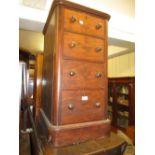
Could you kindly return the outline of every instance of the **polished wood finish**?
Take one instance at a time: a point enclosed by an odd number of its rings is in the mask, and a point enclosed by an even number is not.
[[[105,137],[109,135],[111,126],[110,125],[110,121],[109,119],[96,121],[90,122],[92,121],[87,122],[70,124],[62,125],[57,126],[50,123],[47,118],[43,110],[42,109],[40,110],[41,114],[38,119],[39,123],[37,124],[41,124],[41,125],[38,131],[39,131],[39,135],[43,142],[44,141],[50,143],[55,146],[62,146],[66,145],[79,143],[88,140],[95,139],[99,137]]]
[[[61,124],[76,123],[91,121],[95,121],[108,118],[107,117],[107,108],[104,99],[105,93],[104,95],[104,90],[91,91],[85,90],[82,91],[80,90],[76,91],[62,91],[62,97],[61,104],[62,104],[60,112],[61,114]],[[88,100],[81,100],[81,97],[89,97]]]
[[[64,14],[64,27],[66,31],[70,31],[79,33],[86,34],[103,38],[105,37],[105,20],[104,22],[103,18],[97,17],[93,15],[93,16],[84,12],[77,11],[69,9],[65,9]]]
[[[38,136],[38,132],[35,127],[34,122],[32,118],[32,113],[29,108],[28,112],[31,119],[31,123],[33,130],[31,134],[31,143],[33,150],[33,154],[38,155],[123,155],[124,152],[127,145],[127,143],[121,138],[112,132],[110,133],[108,129],[104,130],[103,127],[104,126],[100,127],[101,124],[100,121],[96,123],[96,127],[95,124],[93,129],[91,127],[91,130],[97,130],[97,131],[93,131],[93,134],[99,134],[104,132],[108,132],[105,134],[109,136],[106,136],[95,139],[88,140],[84,142],[80,141],[78,137],[82,137],[85,134],[88,136],[90,136],[88,132],[87,132],[90,128],[91,123],[86,123],[85,125],[86,129],[86,133],[81,133],[82,132],[77,131],[77,133],[73,132],[74,136],[77,141],[74,141],[74,145],[61,146],[60,144],[58,146],[60,147],[55,147],[51,142],[51,137],[48,138],[48,140],[45,140],[43,136],[39,133],[39,135]],[[66,133],[68,129],[71,130],[78,130],[75,128],[81,128],[83,125],[83,123],[79,123],[76,125],[70,125],[58,127],[58,126],[49,126],[52,124],[49,124],[45,120],[43,123],[47,123],[47,124],[42,124],[43,129],[46,126],[50,127],[49,130],[50,133],[52,129],[56,129],[53,131],[58,131],[56,132],[51,133],[56,135],[54,136],[60,136],[60,135],[56,133],[60,131],[62,135]],[[62,138],[58,138],[57,144],[60,143],[62,144],[67,142],[62,140]],[[72,137],[67,133],[65,137],[67,140]],[[98,131],[97,126],[101,128],[101,129],[100,133],[96,132]],[[61,131],[65,130],[65,132]],[[84,128],[81,129],[84,130]],[[110,123],[108,120],[107,121]],[[70,139],[69,142],[70,144]]]
[[[53,16],[54,9],[55,9],[57,5],[61,5],[68,8],[75,9],[75,10],[85,12],[91,14],[89,15],[97,16],[101,18],[107,19],[108,20],[110,19],[110,15],[99,11],[97,10],[92,9],[85,6],[84,6],[77,4],[64,0],[54,0],[52,5],[48,16],[47,21],[43,30],[44,35],[45,34],[47,30],[47,28],[49,24],[52,14]]]
[[[94,63],[90,63],[84,62],[82,63],[78,61],[68,61],[64,60],[63,62],[62,73],[62,89],[88,89],[86,88],[90,89],[97,88],[101,89],[106,89],[105,80],[106,82],[106,73],[104,69],[105,69],[105,65],[103,64]],[[72,73],[75,75],[70,75]]]
[[[34,82],[34,110],[35,116],[36,118],[39,113],[39,109],[41,108],[41,104],[42,90],[42,80],[43,76],[42,78],[43,74],[42,72],[43,68],[43,55],[44,54],[40,53],[36,55],[35,63],[35,67]]]
[[[110,127],[109,123],[102,122],[101,121],[99,125],[98,122],[91,122],[88,126],[87,123],[85,123],[82,125],[81,126],[77,124],[77,126],[76,126],[73,124],[68,127],[68,128],[63,129],[57,128],[59,129],[54,129],[54,131],[51,127],[49,133],[51,134],[53,139],[52,140],[52,144],[55,146],[64,146],[70,144],[75,144],[83,142],[88,140],[92,140],[97,138],[100,137],[105,137],[109,135],[110,131]]]
[[[44,29],[45,41],[45,48],[43,70],[43,88],[42,103],[38,119],[38,130],[46,140],[50,141],[53,145],[58,146],[66,145],[75,143],[107,136],[110,131],[110,123],[107,119],[107,44],[107,22],[109,18],[108,14],[101,13],[97,11],[89,9],[85,11],[86,7],[80,6],[70,2],[59,0],[61,1],[54,1]],[[85,21],[80,20],[81,16]],[[43,123],[46,127],[41,127]],[[83,124],[79,127],[79,123]],[[83,27],[80,27],[82,23]]]
[[[56,7],[52,15],[52,17],[48,26],[48,29],[44,37],[44,52],[43,75],[43,79],[44,87],[43,85],[42,104],[43,110],[44,110],[47,116],[50,121],[52,120],[53,124],[58,124],[57,118],[58,112],[58,107],[59,95],[58,97],[59,91],[59,87],[58,87],[60,79],[60,70],[59,63],[60,59],[59,55],[59,51],[58,47],[60,48],[59,43],[60,45],[59,36],[60,36],[59,33],[60,33],[58,23],[60,17],[62,17],[59,14],[59,7]],[[56,90],[54,91],[51,90]],[[51,103],[56,103],[54,104]]]
[[[104,40],[96,38],[89,37],[85,35],[73,34],[74,33],[64,32],[64,46],[63,55],[65,59],[87,60],[90,61],[103,62],[105,58],[105,44]]]

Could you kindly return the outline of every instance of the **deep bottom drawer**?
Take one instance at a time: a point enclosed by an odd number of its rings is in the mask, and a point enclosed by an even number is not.
[[[106,119],[107,108],[105,91],[103,90],[77,90],[73,91],[62,91],[61,96],[61,106],[60,111],[61,119],[60,124],[76,123],[83,122],[91,121],[95,121],[103,119]]]

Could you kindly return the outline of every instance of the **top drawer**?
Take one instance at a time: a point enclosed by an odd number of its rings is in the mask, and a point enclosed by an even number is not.
[[[65,30],[76,32],[84,34],[92,35],[93,36],[97,36],[103,38],[105,37],[105,20],[101,18],[93,16],[89,14],[82,12],[75,11],[67,9],[65,9],[64,12],[64,26]]]

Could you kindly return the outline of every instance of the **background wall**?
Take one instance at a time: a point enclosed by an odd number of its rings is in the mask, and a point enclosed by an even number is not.
[[[115,57],[108,59],[108,77],[118,77],[131,76],[135,76],[135,52],[133,52],[123,55]]]
[[[19,32],[19,47],[28,51],[30,51],[34,53],[37,52],[43,52],[44,44],[44,37],[42,33],[40,32],[29,31],[20,29]]]

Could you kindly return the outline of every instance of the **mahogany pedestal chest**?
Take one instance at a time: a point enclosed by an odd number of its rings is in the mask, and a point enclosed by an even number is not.
[[[43,83],[42,106],[37,121],[37,127],[41,138],[51,143],[55,146],[62,146],[70,144],[73,144],[108,136],[110,133],[110,122],[107,116],[107,38],[107,34],[109,15],[86,7],[62,0],[55,0],[52,5],[48,18],[43,31],[44,35],[44,53],[43,76]]]

